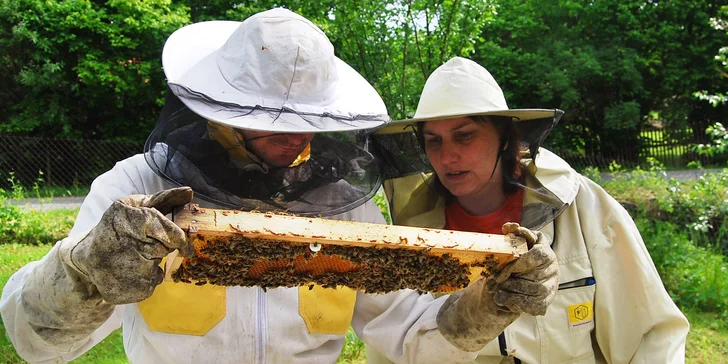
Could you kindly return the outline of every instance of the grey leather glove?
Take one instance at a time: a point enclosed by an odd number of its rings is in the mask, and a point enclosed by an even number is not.
[[[543,242],[543,234],[529,230],[514,223],[506,223],[503,227],[503,234],[514,234],[524,238],[528,243],[529,251],[513,262],[505,266],[493,279],[488,281],[488,290],[495,293],[494,298],[497,305],[507,307],[511,312],[525,313],[536,316],[545,315],[547,309],[553,300],[559,284],[559,267],[555,254],[548,244]]]
[[[145,195],[134,195],[122,198],[114,202],[104,214],[97,226],[93,228],[87,237],[71,249],[70,259],[74,266],[94,284],[105,301],[116,305],[139,302],[151,296],[156,286],[163,282],[164,274],[159,266],[161,259],[176,249],[187,258],[195,253],[191,243],[187,241],[185,232],[165,216],[176,207],[191,202],[193,195],[191,188],[183,187],[161,191],[151,196]]]
[[[104,323],[112,313],[115,305],[141,301],[149,297],[163,278],[163,273],[159,265],[162,258],[175,249],[179,249],[181,254],[188,256],[194,253],[191,243],[187,241],[184,232],[164,215],[172,211],[173,207],[184,205],[192,200],[192,190],[186,187],[160,191],[153,195],[133,195],[116,200],[106,211],[97,225],[86,236],[67,238],[57,244],[29,274],[25,280],[21,294],[21,299],[25,315],[31,328],[48,343],[70,351]]]
[[[462,290],[450,295],[439,311],[437,317],[438,328],[444,337],[452,344],[462,350],[472,352],[480,350],[489,342],[496,338],[500,333],[523,313],[535,315],[543,315],[555,296],[559,280],[559,270],[555,254],[548,245],[543,242],[543,236],[540,232],[535,233],[514,223],[508,223],[503,226],[503,234],[514,234],[524,238],[528,243],[530,249],[515,261],[510,263],[494,276],[477,281]]]

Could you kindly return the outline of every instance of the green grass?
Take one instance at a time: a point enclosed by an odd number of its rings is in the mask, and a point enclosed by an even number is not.
[[[0,195],[10,198],[29,198],[50,199],[58,197],[86,196],[89,191],[89,187],[73,186],[69,187],[57,186],[41,186],[30,188],[28,188],[18,185],[11,190],[4,190],[0,189]]]
[[[52,186],[46,185],[43,176],[43,172],[39,171],[39,174],[32,186],[22,185],[16,176],[14,172],[0,172],[0,180],[6,181],[10,184],[10,188],[6,189],[0,188],[0,197],[12,199],[28,198],[51,199],[55,197],[84,196],[88,194],[90,187],[87,185],[74,184],[73,186]]]
[[[51,244],[37,245],[5,244],[7,245],[0,245],[0,286],[4,287],[11,275],[16,271],[29,262],[42,258],[51,248]],[[123,348],[121,330],[117,330],[89,351],[77,359],[72,362],[76,363],[112,364],[123,363],[128,363]],[[26,363],[22,359],[18,357],[5,331],[4,326],[0,320],[0,329],[3,333],[0,336],[0,363]]]
[[[77,185],[69,187],[57,186],[46,186],[39,188],[38,193],[29,196],[33,197],[48,198],[61,197],[84,196],[88,194],[90,186],[81,186]]]
[[[691,324],[691,330],[688,336],[686,350],[686,362],[698,364],[716,363],[725,362],[728,357],[728,323],[720,319],[717,314],[709,313],[687,311],[685,313]]]

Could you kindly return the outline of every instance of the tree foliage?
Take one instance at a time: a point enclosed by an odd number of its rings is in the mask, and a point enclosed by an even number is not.
[[[72,137],[144,139],[156,119],[164,89],[164,78],[161,70],[160,55],[164,41],[171,32],[189,21],[186,8],[166,0],[135,1],[131,0],[110,0],[106,2],[49,0],[0,0],[0,45],[3,61],[0,65],[0,110],[4,117],[0,130],[17,134]]]
[[[315,2],[299,0],[175,0],[113,0],[106,2],[74,1],[0,0],[0,39],[4,60],[0,77],[5,87],[1,90],[0,109],[4,115],[2,131],[28,134],[143,139],[155,121],[164,87],[159,59],[164,40],[173,30],[187,23],[215,19],[243,20],[254,13],[274,7],[286,7],[312,20],[323,29],[335,46],[337,55],[364,75],[382,95],[393,119],[413,116],[424,81],[434,69],[452,56],[467,56],[482,64],[495,76],[505,92],[510,107],[544,107],[565,109],[566,113],[561,124],[550,138],[550,146],[591,154],[606,154],[617,150],[639,155],[640,131],[649,119],[656,119],[672,134],[690,127],[697,133],[721,119],[726,106],[714,108],[692,95],[700,89],[713,96],[728,89],[726,71],[714,57],[728,42],[725,29],[715,29],[721,18],[719,4],[709,0],[677,0],[666,2],[651,0],[371,0]]]
[[[213,1],[189,0],[185,3],[190,9],[193,21],[220,19],[243,20],[254,13],[274,7],[282,6],[297,12],[316,23],[328,36],[334,45],[337,55],[361,73],[381,94],[392,118],[404,118],[413,114],[425,79],[435,68],[453,56],[471,56],[483,25],[490,18],[494,16],[492,4],[486,1],[464,0],[429,0],[387,1],[371,0],[326,2],[320,3],[296,0],[288,1],[267,1],[263,0],[238,4],[234,1],[224,0]]]
[[[695,94],[700,100],[708,101],[711,105],[716,107],[728,103],[728,92],[721,90],[711,93],[706,90],[700,90]],[[723,5],[720,10],[719,16],[709,20],[711,24],[716,30],[728,33],[728,5]],[[719,71],[723,77],[728,77],[728,44],[719,49],[715,59],[719,64]],[[711,134],[709,130],[707,134]]]
[[[491,70],[507,92],[511,107],[557,107],[565,110],[566,114],[551,139],[551,145],[592,155],[615,152],[636,155],[639,151],[639,133],[651,114],[656,116],[667,130],[683,130],[691,123],[706,123],[718,115],[701,107],[691,95],[699,84],[717,86],[726,83],[717,74],[708,55],[728,39],[710,28],[708,20],[718,9],[711,1],[679,0],[668,2],[625,0],[585,1],[563,0],[555,1],[532,0],[528,1],[500,1],[497,8],[498,16],[484,28],[484,41],[476,47],[476,59]]]

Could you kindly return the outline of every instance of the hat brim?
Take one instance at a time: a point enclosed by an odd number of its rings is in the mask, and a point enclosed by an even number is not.
[[[298,103],[274,105],[260,96],[243,93],[228,83],[220,72],[217,62],[217,53],[231,35],[242,23],[230,21],[210,21],[189,25],[178,30],[170,36],[165,44],[162,56],[163,68],[171,89],[192,111],[209,120],[237,128],[276,132],[306,132],[343,131],[376,128],[389,121],[385,105],[373,87],[357,72],[346,63],[337,58],[335,62],[339,79],[337,97],[325,107]]]
[[[508,110],[501,110],[478,113],[452,114],[446,114],[427,117],[418,117],[394,121],[391,122],[381,129],[377,130],[376,134],[391,134],[412,131],[409,127],[415,124],[427,121],[442,120],[473,116],[486,115],[511,117],[515,122],[531,120],[553,118],[562,111],[555,109],[510,109]]]

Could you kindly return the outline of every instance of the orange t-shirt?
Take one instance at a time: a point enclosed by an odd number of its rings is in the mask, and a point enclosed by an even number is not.
[[[489,214],[480,216],[473,216],[464,211],[461,206],[456,200],[449,204],[446,209],[446,224],[445,229],[452,230],[474,232],[493,234],[503,234],[502,229],[502,225],[507,222],[515,222],[520,224],[523,202],[523,190],[521,187],[517,192],[509,196],[504,204],[497,210]]]

